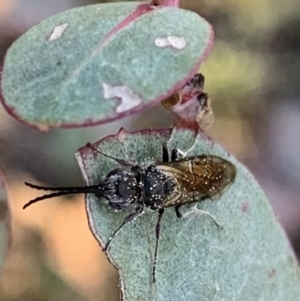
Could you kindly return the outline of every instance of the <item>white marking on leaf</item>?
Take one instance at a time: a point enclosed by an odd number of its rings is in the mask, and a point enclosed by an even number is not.
[[[142,100],[139,96],[132,91],[129,87],[125,86],[112,86],[108,84],[104,83],[102,84],[103,90],[103,94],[105,99],[109,99],[116,98],[120,99],[120,102],[116,109],[116,113],[121,113],[125,111],[127,111],[141,104]]]
[[[168,36],[166,37],[162,37],[156,38],[155,43],[156,46],[158,47],[162,47],[162,48],[170,46],[172,47],[180,50],[186,47],[186,41],[184,37],[172,36]]]
[[[51,41],[59,39],[62,35],[66,29],[69,25],[70,24],[66,23],[55,27],[52,32],[48,40],[49,41]]]

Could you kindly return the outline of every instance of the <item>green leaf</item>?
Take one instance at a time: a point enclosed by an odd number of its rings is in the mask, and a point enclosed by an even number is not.
[[[118,135],[108,137],[92,145],[102,152],[121,159],[136,161],[144,166],[161,158],[162,154],[162,144],[166,142],[169,149],[177,148],[189,152],[188,156],[207,154],[217,155],[230,161],[237,167],[237,175],[234,183],[219,201],[206,200],[197,204],[198,208],[209,211],[224,228],[220,229],[206,216],[200,216],[192,210],[194,204],[183,206],[183,212],[192,212],[182,220],[177,218],[173,208],[167,208],[161,224],[161,237],[159,243],[158,258],[155,284],[152,283],[152,268],[155,244],[155,227],[157,220],[157,212],[149,210],[130,223],[125,225],[112,241],[108,254],[111,261],[119,270],[121,287],[124,300],[155,300],[160,301],[171,300],[182,301],[186,300],[217,301],[225,300],[248,301],[268,300],[277,301],[293,301],[298,300],[300,293],[298,266],[285,235],[278,222],[267,199],[259,186],[247,169],[219,145],[204,135],[187,130],[146,130],[130,134],[121,129]],[[110,235],[119,227],[123,220],[131,211],[113,212],[105,202],[94,195],[88,195],[86,205],[91,230],[102,246],[107,242]],[[103,156],[89,147],[83,147],[76,154],[78,162],[88,185],[96,184],[110,171],[119,166],[115,160]]]
[[[0,271],[3,269],[4,263],[11,241],[11,214],[8,202],[5,182],[2,174],[0,171]]]
[[[8,112],[24,123],[46,130],[52,127],[76,127],[101,123],[124,116],[142,109],[171,95],[198,71],[200,65],[211,48],[213,35],[210,24],[193,12],[171,7],[160,6],[156,7],[135,2],[136,3],[116,3],[92,5],[73,9],[51,17],[32,28],[16,41],[7,52],[3,65],[2,78],[2,101]]]

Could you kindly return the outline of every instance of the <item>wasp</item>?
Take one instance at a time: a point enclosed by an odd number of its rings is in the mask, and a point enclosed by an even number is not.
[[[179,219],[183,216],[180,209],[182,205],[207,199],[215,200],[219,199],[235,180],[236,174],[236,168],[232,163],[220,157],[211,155],[203,155],[187,157],[182,156],[183,153],[177,149],[173,149],[169,159],[169,152],[166,146],[163,144],[162,157],[161,162],[151,164],[144,168],[138,165],[128,163],[109,156],[101,152],[90,144],[87,144],[94,150],[107,157],[112,158],[123,165],[127,165],[126,168],[118,168],[111,171],[98,184],[79,187],[47,187],[39,186],[25,182],[26,185],[32,188],[40,190],[53,191],[52,193],[35,198],[24,205],[23,209],[39,201],[64,195],[75,194],[94,194],[101,200],[106,200],[108,206],[114,209],[121,210],[132,208],[133,212],[127,216],[118,228],[112,233],[102,251],[107,251],[113,238],[126,224],[130,222],[143,212],[145,207],[158,212],[158,217],[155,229],[156,242],[154,256],[154,261],[152,271],[152,279],[155,283],[155,273],[159,240],[160,236],[160,227],[165,208],[174,207],[176,215]],[[213,216],[207,213],[213,220],[218,225]]]

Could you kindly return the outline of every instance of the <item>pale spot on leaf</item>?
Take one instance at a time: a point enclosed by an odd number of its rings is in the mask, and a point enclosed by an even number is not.
[[[116,109],[116,112],[119,113],[130,110],[131,109],[141,104],[143,100],[128,87],[126,86],[112,86],[108,84],[104,83],[103,82],[102,88],[103,86],[103,95],[105,99],[109,99],[116,98],[120,99],[120,102]]]
[[[49,41],[51,41],[59,39],[62,35],[68,26],[70,24],[66,23],[55,27],[52,32],[48,40]]]
[[[185,48],[186,44],[186,41],[184,37],[172,36],[169,36],[165,37],[160,37],[155,40],[155,45],[158,47],[162,47],[162,48],[170,46],[177,49],[181,50],[181,49]]]

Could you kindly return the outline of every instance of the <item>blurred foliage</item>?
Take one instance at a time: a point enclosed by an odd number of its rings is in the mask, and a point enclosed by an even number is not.
[[[223,144],[241,160],[248,164],[268,194],[280,219],[290,235],[294,249],[300,250],[299,232],[300,226],[300,190],[298,177],[300,173],[297,163],[299,150],[300,78],[300,19],[299,0],[239,1],[235,0],[209,1],[181,0],[181,7],[198,12],[212,24],[215,30],[215,47],[200,71],[206,76],[205,90],[211,95],[216,116],[215,124],[208,134]],[[5,269],[0,281],[0,299],[5,301],[20,300],[85,300],[89,301],[118,300],[117,278],[115,269],[111,268],[88,229],[82,198],[54,200],[37,205],[25,212],[20,209],[25,202],[39,194],[23,187],[24,180],[40,181],[49,185],[72,185],[81,184],[79,170],[72,155],[78,147],[115,132],[122,126],[129,130],[151,127],[164,127],[172,125],[172,116],[157,106],[137,115],[104,126],[77,130],[57,130],[47,134],[41,134],[16,122],[1,109],[0,114],[0,167],[8,180],[13,218],[14,243]],[[71,7],[98,2],[75,0],[0,0],[0,58],[4,56],[5,49],[21,34],[31,26],[48,16]],[[289,141],[295,141],[295,146],[288,151],[289,162],[285,145],[291,145]],[[282,131],[279,142],[273,132]]]

